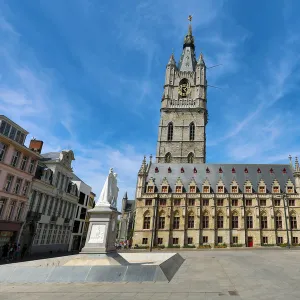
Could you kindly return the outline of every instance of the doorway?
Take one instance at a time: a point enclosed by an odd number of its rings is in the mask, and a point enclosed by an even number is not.
[[[250,247],[253,247],[253,238],[254,237],[248,236],[248,245],[246,246]]]

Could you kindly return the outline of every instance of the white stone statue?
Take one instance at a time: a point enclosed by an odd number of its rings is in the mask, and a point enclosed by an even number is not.
[[[112,190],[112,194],[113,198],[112,199],[111,206],[115,208],[117,207],[117,201],[119,189],[117,185],[117,173],[114,173],[113,176],[114,176],[113,181]]]
[[[111,168],[109,172],[109,174],[106,180],[102,190],[99,198],[96,204],[96,206],[109,206],[116,207],[117,203],[118,192],[119,190],[117,186],[117,178],[116,180],[117,174],[113,173],[113,169]]]

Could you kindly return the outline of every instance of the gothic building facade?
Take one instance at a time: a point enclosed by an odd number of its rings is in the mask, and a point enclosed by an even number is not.
[[[248,246],[248,247],[289,243],[296,244],[300,243],[300,194],[300,170],[297,158],[293,167],[292,157],[289,164],[206,164],[207,88],[206,67],[202,53],[196,61],[194,39],[190,25],[185,37],[180,62],[176,64],[173,53],[167,65],[163,97],[161,103],[161,116],[159,126],[156,162],[143,160],[138,176],[136,191],[135,218],[133,244],[148,246],[194,246],[209,245],[213,247],[219,244]]]

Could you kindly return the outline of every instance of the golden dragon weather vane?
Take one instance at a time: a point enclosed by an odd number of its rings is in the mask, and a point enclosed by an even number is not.
[[[192,19],[192,15],[189,15],[188,18],[188,19],[191,23]]]

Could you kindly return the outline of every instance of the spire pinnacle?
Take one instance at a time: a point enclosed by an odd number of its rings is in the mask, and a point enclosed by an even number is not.
[[[183,48],[187,47],[188,46],[192,48],[193,50],[195,49],[194,42],[194,38],[192,34],[192,27],[191,23],[192,19],[192,15],[189,15],[188,19],[190,23],[189,22],[188,32],[186,36],[185,36]]]
[[[146,156],[144,156],[141,166],[139,172],[139,174],[144,174],[146,171]]]
[[[175,58],[174,59],[174,54],[172,53],[169,60],[168,65],[176,65]]]
[[[204,58],[203,59],[203,54],[201,53],[198,60],[197,64],[200,65],[205,65]]]

